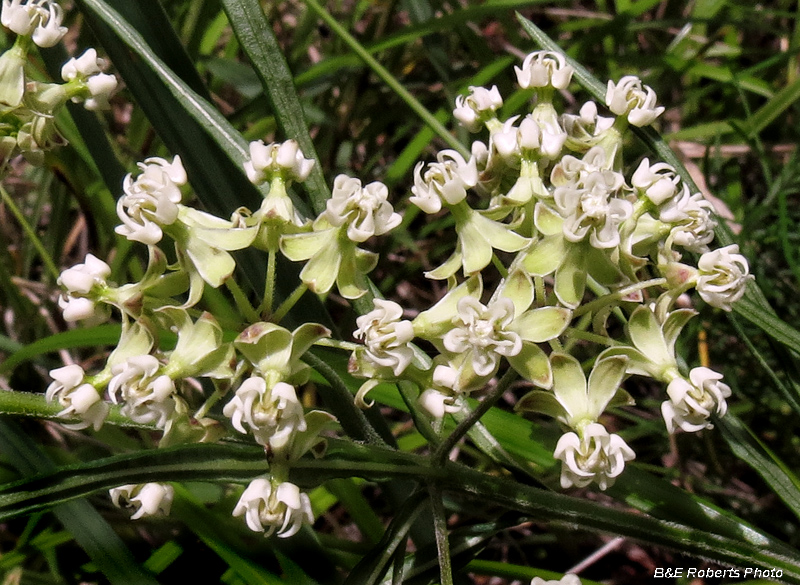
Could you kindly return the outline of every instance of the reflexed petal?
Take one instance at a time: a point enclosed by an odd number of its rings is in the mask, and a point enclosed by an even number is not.
[[[617,356],[597,361],[590,374],[588,382],[588,410],[595,420],[602,414],[615,395],[626,373],[627,359],[623,356]]]
[[[568,354],[554,353],[550,357],[553,373],[553,391],[557,399],[573,419],[586,413],[588,404],[586,379],[581,366],[577,359]]]
[[[521,351],[516,356],[506,356],[509,363],[521,376],[530,381],[537,386],[547,389],[551,387],[553,383],[553,377],[550,362],[545,352],[533,343],[523,342]]]
[[[572,310],[560,307],[543,307],[528,311],[519,316],[512,324],[510,329],[516,332],[526,341],[537,343],[541,343],[558,337],[568,326],[572,317]]]

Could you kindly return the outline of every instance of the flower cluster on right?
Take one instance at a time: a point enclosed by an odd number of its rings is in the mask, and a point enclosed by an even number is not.
[[[736,245],[710,250],[716,224],[711,204],[682,181],[677,171],[666,163],[645,159],[627,170],[623,149],[628,126],[648,126],[663,113],[653,90],[632,75],[608,84],[604,105],[611,115],[604,117],[595,101],[586,102],[575,115],[556,111],[556,96],[570,85],[573,69],[559,52],[541,51],[532,53],[515,70],[519,86],[535,96],[529,113],[501,119],[503,99],[497,88],[471,87],[468,95],[457,98],[454,116],[466,129],[484,138],[473,141],[469,157],[452,149],[439,152],[435,161],[417,164],[410,202],[428,214],[450,213],[455,225],[455,247],[450,257],[425,277],[448,282],[448,292],[440,301],[411,320],[403,320],[403,308],[392,301],[376,300],[372,312],[360,318],[355,336],[365,344],[353,353],[350,370],[368,378],[357,398],[365,406],[365,395],[380,381],[413,380],[421,390],[420,404],[437,418],[464,408],[463,397],[486,386],[505,363],[536,387],[517,402],[517,411],[552,416],[566,428],[553,453],[562,463],[561,485],[583,487],[593,483],[606,490],[636,455],[622,437],[607,430],[600,420],[607,408],[635,402],[621,386],[628,375],[646,376],[666,385],[666,395],[661,410],[667,430],[693,432],[712,427],[712,417],[725,415],[730,389],[719,374],[704,366],[682,371],[675,353],[676,338],[696,311],[677,307],[678,298],[693,289],[709,305],[728,311],[743,294],[750,276],[747,262]],[[430,365],[414,357],[413,340],[424,339],[438,350]],[[577,359],[588,348],[598,348],[588,366]],[[501,276],[493,290],[484,290],[490,274]]]

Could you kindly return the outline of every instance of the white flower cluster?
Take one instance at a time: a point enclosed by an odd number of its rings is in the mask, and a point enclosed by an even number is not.
[[[110,107],[109,98],[117,86],[116,77],[102,72],[106,65],[105,60],[98,58],[96,49],[90,48],[77,58],[72,58],[63,65],[61,72],[62,79],[66,82],[85,86],[85,92],[78,93],[72,97],[72,101],[78,103],[83,101],[86,109],[91,110],[104,110]]]
[[[60,5],[53,0],[3,0],[0,20],[4,26],[8,28],[18,35],[25,36],[30,36],[35,44],[41,47],[52,47],[58,43],[67,32],[67,28],[62,25],[63,11]]]
[[[570,85],[574,71],[562,53],[541,51],[529,54],[515,71],[520,87],[532,90],[535,101],[530,111],[503,120],[497,116],[504,100],[497,87],[473,87],[456,101],[453,117],[471,132],[485,134],[473,142],[469,154],[450,149],[437,152],[435,161],[416,164],[409,202],[428,214],[449,213],[455,224],[456,248],[443,264],[425,275],[448,283],[445,297],[410,321],[403,319],[403,307],[392,301],[375,299],[374,310],[358,319],[354,337],[364,343],[351,355],[350,371],[368,379],[357,394],[357,404],[368,405],[365,396],[382,380],[409,380],[419,386],[419,406],[437,418],[464,408],[464,396],[485,387],[502,368],[510,367],[537,388],[519,401],[518,410],[549,415],[568,427],[554,453],[562,463],[562,487],[611,486],[636,454],[619,434],[611,433],[598,421],[610,405],[633,404],[633,399],[620,387],[627,375],[646,375],[666,384],[668,398],[661,407],[668,432],[711,429],[711,417],[725,415],[730,389],[709,368],[696,368],[683,377],[675,353],[676,337],[694,312],[673,307],[678,296],[693,288],[709,305],[726,310],[743,295],[750,277],[748,264],[735,245],[711,251],[716,222],[711,204],[684,181],[678,171],[664,162],[644,159],[631,169],[624,167],[624,133],[628,127],[652,125],[664,111],[653,90],[632,75],[608,84],[604,103],[610,115],[603,116],[594,102],[583,103],[578,114],[558,114],[554,100]],[[578,359],[559,352],[561,337],[570,337],[573,314],[583,315],[583,327],[594,324],[596,337],[608,338],[605,322],[614,309],[628,315],[624,340],[612,339],[595,361],[588,379]],[[503,277],[494,291],[483,291],[484,273],[497,267]],[[416,338],[434,347],[433,360],[416,359]],[[703,254],[693,267],[686,252]]]
[[[69,59],[62,68],[63,84],[42,82],[40,72],[31,71],[28,53],[34,45],[46,48],[57,45],[68,31],[62,24],[64,14],[60,5],[54,0],[2,0],[1,24],[17,35],[13,45],[0,56],[0,106],[3,110],[4,123],[0,136],[0,174],[4,173],[8,160],[22,154],[31,164],[42,165],[45,152],[66,143],[57,126],[57,114],[68,101],[82,102],[88,110],[108,109],[110,96],[117,87],[117,81],[113,75],[102,73],[105,62],[98,58],[95,49],[88,49],[81,56]]]
[[[233,512],[236,517],[243,516],[249,528],[256,532],[264,532],[267,537],[277,530],[277,535],[282,538],[289,538],[298,532],[304,523],[309,524],[313,523],[313,515],[308,495],[302,493],[296,485],[288,482],[279,483],[269,477],[261,477],[253,480],[243,492]]]
[[[132,173],[124,178],[123,189],[124,195],[117,200],[117,213],[122,224],[116,228],[116,232],[130,240],[150,245],[156,245],[163,236],[163,227],[170,225],[177,220],[179,211],[178,205],[182,198],[180,187],[186,184],[187,176],[179,156],[175,156],[172,162],[157,157],[149,158],[139,165],[141,172],[134,180]]]
[[[668,386],[662,412],[668,432],[710,429],[713,416],[724,416],[730,391],[720,375],[702,366],[682,375],[675,353],[676,337],[695,312],[674,307],[678,296],[694,288],[706,303],[728,311],[743,294],[750,277],[747,262],[735,245],[711,251],[715,222],[711,205],[666,163],[645,159],[634,169],[625,168],[623,132],[630,126],[652,125],[663,112],[652,89],[633,76],[609,83],[605,103],[611,115],[601,116],[594,101],[582,105],[578,114],[558,114],[555,102],[571,82],[574,71],[561,53],[542,51],[530,54],[515,71],[519,85],[535,96],[530,111],[503,121],[497,117],[503,101],[498,89],[473,88],[456,102],[454,117],[477,137],[469,151],[443,150],[433,162],[416,164],[409,201],[427,214],[450,213],[456,234],[451,256],[425,276],[447,284],[443,297],[408,320],[400,303],[374,298],[371,310],[357,319],[354,338],[360,342],[349,363],[350,373],[367,379],[355,399],[363,406],[365,395],[383,380],[416,385],[421,409],[437,419],[465,408],[468,395],[493,385],[493,377],[511,368],[534,388],[517,402],[518,411],[548,415],[565,427],[555,449],[563,487],[611,486],[636,454],[623,438],[600,422],[608,408],[634,402],[621,387],[628,375],[648,376]],[[125,179],[117,208],[120,236],[146,245],[150,261],[140,282],[117,286],[110,282],[112,268],[94,256],[61,274],[61,305],[66,322],[102,317],[115,307],[123,321],[120,343],[100,371],[88,376],[79,365],[55,369],[46,396],[75,427],[100,429],[113,403],[131,422],[163,430],[162,445],[216,440],[227,430],[262,446],[271,473],[251,480],[233,511],[253,530],[288,538],[313,520],[309,497],[287,479],[293,462],[317,448],[331,415],[304,409],[301,389],[310,379],[307,351],[331,332],[320,324],[304,323],[291,332],[278,324],[306,291],[358,299],[370,289],[366,276],[378,257],[360,246],[375,236],[386,236],[403,221],[390,203],[388,186],[343,175],[334,178],[332,196],[315,218],[306,217],[293,205],[293,184],[305,182],[314,168],[294,140],[279,143],[252,142],[242,170],[265,196],[255,213],[241,207],[226,221],[187,206],[189,178],[180,159],[148,158]],[[224,341],[222,326],[201,308],[206,285],[216,289],[231,278],[237,263],[229,252],[250,247],[267,252],[267,276],[261,304],[242,311],[251,316],[232,341]],[[88,108],[106,105],[111,84],[94,50],[66,63],[61,74],[68,84],[81,84],[83,93],[64,95],[85,100]],[[161,484],[127,485],[111,492],[115,502],[130,502],[139,517],[168,510],[173,492]],[[276,257],[303,263],[299,288],[276,307]],[[599,340],[603,350],[584,364],[568,351],[588,344]],[[174,264],[159,247],[165,239],[175,245]],[[178,336],[173,348],[163,349],[167,331]],[[605,327],[611,316],[622,316],[620,327]],[[610,340],[608,331],[624,329],[624,337]],[[703,254],[695,267],[686,252]],[[575,585],[576,576],[566,575],[561,585]],[[232,286],[237,304],[248,301]],[[421,340],[429,355],[412,343]]]

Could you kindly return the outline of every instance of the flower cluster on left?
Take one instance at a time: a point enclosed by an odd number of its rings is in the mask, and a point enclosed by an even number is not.
[[[41,164],[46,151],[65,143],[55,124],[56,113],[69,101],[82,102],[89,111],[109,108],[109,96],[118,87],[115,76],[102,72],[107,63],[91,48],[64,63],[60,73],[64,83],[42,83],[29,67],[28,54],[36,46],[45,48],[57,45],[68,30],[62,25],[63,11],[54,0],[3,0],[0,20],[4,26],[17,35],[12,47],[0,55],[0,175],[10,159],[20,154],[34,164]]]

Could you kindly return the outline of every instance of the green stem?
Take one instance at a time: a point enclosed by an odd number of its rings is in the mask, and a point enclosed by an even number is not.
[[[69,424],[80,422],[78,417],[59,417],[58,413],[64,409],[60,404],[47,402],[44,395],[17,391],[2,391],[0,395],[0,414],[24,416],[32,418],[52,420]],[[135,423],[120,413],[120,407],[112,405],[111,411],[105,422],[116,426],[149,429],[154,429],[154,425]]]
[[[54,279],[58,279],[60,272],[50,254],[48,253],[40,239],[21,211],[16,205],[11,197],[2,185],[0,185],[0,195],[3,201],[8,207],[20,225],[27,237],[38,253],[47,270]]]
[[[279,323],[300,299],[307,289],[307,285],[305,283],[301,283],[291,294],[287,299],[286,298],[272,315],[271,321],[275,323]]]
[[[382,80],[438,135],[451,147],[467,158],[470,154],[469,150],[456,139],[417,99],[413,97],[397,79],[373,57],[369,53],[328,11],[315,0],[305,0],[306,3],[355,54]]]
[[[499,258],[498,258],[496,253],[492,253],[492,264],[496,267],[502,278],[506,278],[508,275],[508,271]]]
[[[193,417],[198,420],[204,417],[208,412],[231,388],[222,388],[215,383],[215,390],[196,412]]]
[[[315,369],[327,381],[332,393],[327,403],[347,434],[359,441],[363,441],[375,445],[386,445],[386,443],[368,421],[363,411],[356,406],[352,395],[344,382],[330,365],[311,351],[307,351],[303,356],[302,360]]]
[[[259,315],[267,316],[271,315],[273,307],[276,275],[276,249],[270,248],[268,252],[268,261],[264,292],[264,298],[257,310]]]
[[[397,387],[403,401],[409,410],[416,428],[425,439],[433,446],[439,445],[440,441],[440,437],[431,424],[428,417],[424,414],[418,406],[417,402],[412,395],[411,389],[416,385],[412,382],[402,380],[397,382]]]
[[[509,369],[503,376],[492,391],[488,394],[468,416],[460,422],[457,426],[442,442],[434,452],[431,458],[434,465],[443,466],[450,452],[456,444],[497,402],[510,386],[518,377],[517,371]]]
[[[322,338],[314,342],[314,346],[329,347],[346,351],[354,351],[363,345],[356,343],[330,338]]]
[[[428,489],[432,510],[432,514],[439,562],[441,585],[453,585],[452,568],[446,515],[442,499],[441,489],[433,483],[428,483]]]
[[[567,337],[571,339],[579,339],[611,347],[612,346],[619,345],[619,343],[608,337],[575,328],[567,328],[566,333]],[[571,347],[570,343],[566,348],[568,351]]]
[[[232,277],[225,281],[226,286],[232,294],[236,305],[242,316],[250,323],[256,323],[262,321],[258,313],[247,299],[243,291]]]
[[[573,319],[587,313],[592,312],[611,303],[622,299],[632,293],[652,287],[657,286],[663,286],[667,284],[667,278],[656,278],[637,283],[611,293],[605,293],[602,297],[588,303],[573,312]]]
[[[535,296],[536,306],[540,308],[546,305],[546,291],[544,282],[544,278],[540,276],[534,276],[533,278],[535,289]]]

